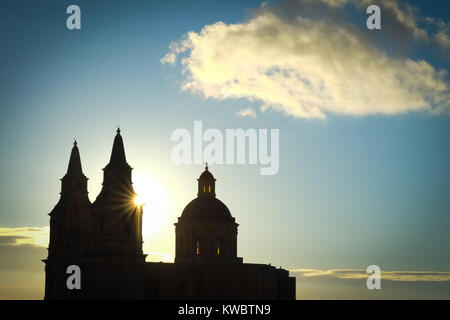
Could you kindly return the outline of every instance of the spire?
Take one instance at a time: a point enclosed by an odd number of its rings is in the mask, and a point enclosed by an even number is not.
[[[114,139],[112,151],[109,163],[105,166],[104,171],[103,184],[101,192],[97,197],[94,205],[98,206],[120,202],[129,204],[132,203],[136,195],[132,185],[132,169],[126,161],[123,139],[120,133],[120,128],[118,128],[117,133]]]
[[[77,142],[78,141],[74,140],[73,146],[70,157],[67,173],[67,175],[83,175],[82,170],[80,157],[79,150],[77,146]]]
[[[90,206],[90,201],[88,197],[87,184],[88,178],[83,174],[82,169],[79,150],[75,139],[72,148],[67,172],[61,180],[61,186],[60,199],[55,207],[49,215],[54,215],[63,214],[66,209],[64,208],[83,207]]]
[[[116,132],[117,132],[114,141],[110,160],[110,164],[116,164],[114,165],[121,164],[126,164],[126,160],[123,142],[122,136],[120,134],[121,131],[119,127]]]

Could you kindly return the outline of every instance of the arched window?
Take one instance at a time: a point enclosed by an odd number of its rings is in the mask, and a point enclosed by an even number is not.
[[[206,186],[203,187],[203,192],[206,192]]]
[[[211,185],[209,185],[209,191],[207,192],[211,193]]]

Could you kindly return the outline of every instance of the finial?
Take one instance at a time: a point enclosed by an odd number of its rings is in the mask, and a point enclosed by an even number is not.
[[[76,148],[77,145],[77,142],[75,137],[74,140],[73,144]]]
[[[206,162],[205,170],[208,170],[208,163]]]
[[[117,125],[117,131],[116,131],[119,135],[121,131],[119,125]]]

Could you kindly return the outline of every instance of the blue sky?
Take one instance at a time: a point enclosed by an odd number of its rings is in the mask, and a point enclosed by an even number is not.
[[[146,1],[111,1],[105,2],[77,1],[82,13],[82,30],[69,31],[65,26],[67,1],[4,1],[0,6],[0,104],[1,108],[0,139],[1,158],[0,225],[15,235],[13,227],[48,227],[48,214],[58,200],[61,177],[65,174],[73,138],[78,140],[84,173],[89,177],[90,200],[94,200],[101,187],[102,169],[107,163],[117,124],[122,128],[128,163],[136,170],[151,176],[167,192],[170,210],[161,226],[145,238],[150,252],[174,254],[174,223],[184,207],[196,195],[196,180],[203,168],[199,165],[174,165],[171,161],[171,133],[178,128],[193,130],[193,120],[202,120],[204,128],[276,128],[280,129],[280,170],[276,176],[261,176],[257,165],[210,165],[217,180],[217,195],[230,209],[239,224],[238,253],[248,262],[268,263],[290,269],[363,269],[374,263],[383,270],[450,271],[449,243],[450,209],[450,119],[448,113],[449,84],[447,74],[438,80],[438,70],[449,70],[449,47],[441,46],[433,39],[438,22],[395,32],[387,27],[373,34],[363,28],[367,15],[358,7],[347,4],[339,9],[348,14],[343,22],[323,10],[315,19],[301,10],[296,14],[314,21],[330,21],[338,26],[351,22],[379,52],[385,52],[394,69],[397,60],[425,61],[436,71],[432,80],[447,88],[440,92],[445,101],[431,101],[429,109],[444,108],[442,112],[430,112],[425,106],[413,111],[407,96],[399,95],[398,103],[386,112],[383,105],[373,105],[377,112],[356,104],[351,111],[340,109],[340,101],[331,100],[320,118],[298,105],[273,97],[278,103],[263,110],[272,100],[244,93],[237,95],[220,86],[222,97],[204,94],[209,85],[202,76],[180,64],[180,58],[192,59],[194,50],[209,45],[212,37],[199,35],[203,27],[222,21],[225,25],[216,28],[226,36],[229,24],[258,26],[255,10],[261,7],[261,1],[206,1],[150,3]],[[358,291],[333,295],[334,282],[328,287],[313,281],[299,297],[369,297],[364,281],[354,284]],[[445,2],[409,1],[404,3],[416,6],[414,17],[429,17],[449,23],[450,5]],[[189,50],[178,54],[175,64],[161,62],[172,43],[179,43],[190,30],[200,36],[191,42]],[[383,290],[383,297],[422,297],[420,289],[398,288]],[[424,296],[450,298],[448,281],[432,284]],[[225,40],[222,48],[214,47],[215,53],[225,55],[214,62],[219,69],[221,62],[237,58]],[[427,99],[434,93],[424,82],[410,84]],[[275,9],[280,2],[270,2],[266,11],[281,17],[274,20],[284,28],[284,16]],[[256,117],[240,117],[235,113],[247,107],[255,111]],[[182,90],[181,86],[191,78],[199,90]],[[280,52],[294,67],[297,53]],[[422,29],[428,32],[426,39],[407,34]],[[26,293],[26,287],[17,291],[15,297],[41,297]],[[278,38],[272,38],[262,48],[272,49]],[[364,101],[373,92],[361,98],[355,88],[355,101]],[[0,256],[16,254],[5,246]],[[35,269],[38,284],[43,274],[43,270]],[[246,61],[243,57],[244,64],[251,66],[259,59]],[[409,73],[404,77],[421,77],[419,73]],[[348,91],[344,89],[342,99],[347,98]],[[4,280],[8,270],[1,268]],[[352,80],[341,78],[340,83]]]

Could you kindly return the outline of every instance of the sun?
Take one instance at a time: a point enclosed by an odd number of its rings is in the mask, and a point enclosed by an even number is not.
[[[140,193],[139,194],[138,193],[134,199],[134,203],[139,206],[143,206],[145,205],[147,201],[145,200],[147,200],[145,196]],[[136,189],[136,185],[134,188]]]
[[[142,232],[144,237],[159,230],[164,224],[168,222],[170,210],[169,199],[166,190],[163,185],[150,175],[142,172],[137,171],[133,173],[133,186],[137,195],[134,200],[137,205],[142,206],[144,211]]]

